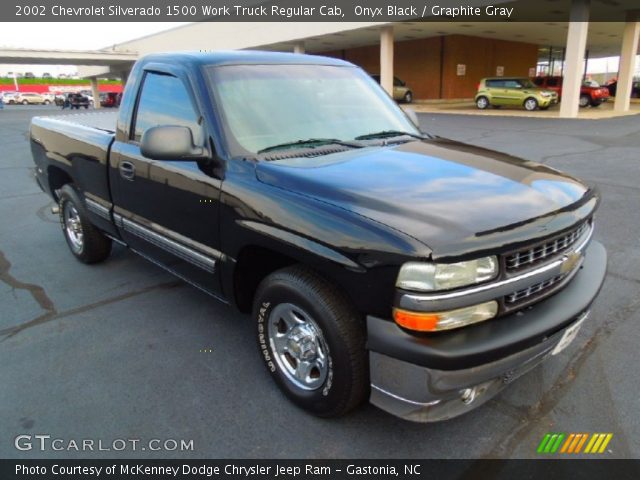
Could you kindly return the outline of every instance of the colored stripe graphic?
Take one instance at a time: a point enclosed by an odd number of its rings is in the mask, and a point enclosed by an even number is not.
[[[562,433],[547,433],[541,441],[537,449],[537,453],[542,454],[553,454],[557,453],[566,454],[577,454],[581,453],[594,454],[601,454],[605,452],[608,445],[612,438],[613,433],[596,433],[592,434],[586,433],[572,433],[568,434]],[[582,450],[586,443],[586,449]]]
[[[551,434],[546,434],[539,445],[537,451],[537,453],[543,453],[545,447],[551,436]]]

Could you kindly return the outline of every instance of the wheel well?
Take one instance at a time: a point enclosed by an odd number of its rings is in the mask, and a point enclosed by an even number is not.
[[[257,246],[249,246],[242,249],[237,260],[234,273],[234,289],[236,304],[240,311],[244,313],[248,313],[252,310],[253,299],[258,286],[266,276],[275,271],[293,264],[297,263],[294,259],[278,252],[265,248]]]
[[[48,174],[49,186],[51,193],[56,201],[58,201],[58,196],[56,192],[58,190],[68,183],[73,183],[72,178],[63,170],[57,167],[51,166],[48,169]]]

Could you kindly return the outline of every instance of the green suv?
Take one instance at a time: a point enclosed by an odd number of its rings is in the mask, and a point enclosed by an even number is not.
[[[475,99],[476,106],[480,109],[485,109],[491,106],[495,107],[508,106],[523,106],[526,110],[531,111],[538,109],[545,110],[554,104],[558,103],[558,97],[556,92],[539,88],[534,85],[529,78],[512,78],[498,77],[481,79]]]

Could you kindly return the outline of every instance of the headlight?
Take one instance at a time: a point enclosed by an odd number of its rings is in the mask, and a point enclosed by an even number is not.
[[[544,91],[539,94],[543,97],[550,97],[552,94],[549,92]]]
[[[409,262],[402,266],[397,279],[396,286],[401,289],[419,291],[429,291],[446,290],[474,284],[490,280],[496,277],[498,273],[498,263],[495,255],[474,260],[448,264],[443,263]]]

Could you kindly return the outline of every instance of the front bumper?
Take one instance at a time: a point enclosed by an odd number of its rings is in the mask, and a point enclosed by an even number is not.
[[[587,249],[586,257],[581,269],[559,293],[523,311],[453,331],[421,336],[409,334],[390,321],[372,317],[367,317],[368,343],[370,354],[371,402],[380,408],[404,419],[422,422],[438,421],[454,417],[473,409],[490,399],[508,384],[549,357],[562,339],[566,331],[584,318],[601,287],[606,273],[607,254],[604,248],[599,242],[592,242]]]

